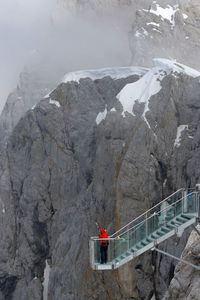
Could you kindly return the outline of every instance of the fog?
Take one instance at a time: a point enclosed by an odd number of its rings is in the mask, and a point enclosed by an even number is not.
[[[64,10],[57,11],[55,8],[56,4],[56,0],[0,0],[1,5],[0,16],[0,37],[2,42],[0,50],[0,112],[8,95],[17,85],[19,74],[25,66],[31,65],[33,61],[37,60],[37,71],[42,73],[46,80],[57,83],[60,77],[62,77],[66,72],[81,69],[96,68],[110,66],[127,66],[130,62],[130,53],[128,41],[128,32],[130,23],[129,19],[135,14],[133,10],[130,15],[127,9],[117,8],[109,10],[108,6],[102,15],[95,14],[89,10],[79,15],[75,10],[68,13]]]
[[[36,48],[41,44],[41,40],[44,38],[48,31],[50,20],[50,16],[52,9],[55,4],[55,0],[0,0],[0,42],[1,40],[0,52],[0,112],[8,94],[17,84],[19,73],[23,68],[32,50]]]
[[[71,0],[0,0],[0,38],[1,42],[0,53],[0,113],[8,95],[17,85],[19,78],[19,73],[25,69],[36,72],[36,77],[40,79],[44,87],[53,88],[59,83],[60,78],[67,72],[76,70],[100,68],[105,67],[134,65],[151,66],[152,57],[160,57],[172,58],[193,67],[198,68],[196,57],[196,49],[199,36],[197,29],[191,30],[190,24],[184,27],[179,21],[173,33],[170,26],[166,21],[161,22],[163,33],[158,35],[150,33],[147,38],[135,39],[137,29],[134,24],[136,19],[136,9],[141,8],[148,9],[153,0],[137,0],[125,1],[105,0],[101,1]],[[139,17],[139,26],[147,26],[145,18]],[[177,3],[177,1],[169,0],[161,1],[167,3]],[[186,40],[185,36],[190,34],[191,38]],[[196,11],[195,6],[190,23]],[[184,28],[189,30],[187,34]],[[63,5],[58,6],[58,2]]]

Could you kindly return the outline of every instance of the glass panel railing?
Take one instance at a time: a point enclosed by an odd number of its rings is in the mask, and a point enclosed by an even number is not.
[[[160,230],[164,227],[173,230],[174,226],[179,226],[180,219],[176,220],[177,216],[190,215],[197,215],[197,202],[198,198],[196,193],[192,193],[188,195],[179,199],[174,203],[174,199],[169,198],[165,201],[164,201],[159,205],[150,210],[139,218],[137,218],[136,223],[132,223],[128,225],[128,230],[123,232],[118,232],[115,238],[108,238],[107,256],[107,264],[114,264],[116,259],[120,260],[130,254],[126,252],[131,249],[134,249],[134,251],[150,243],[156,238],[165,234],[166,231]],[[90,254],[92,257],[90,260],[91,264],[101,264],[101,244],[99,238],[92,238],[90,242]],[[172,201],[172,205],[168,203]],[[130,225],[135,225],[131,228]]]
[[[111,236],[113,238],[123,234],[125,232],[129,230],[131,230],[131,228],[135,227],[142,222],[144,222],[147,218],[151,217],[154,213],[157,213],[162,210],[166,207],[173,204],[174,203],[178,200],[182,198],[183,198],[184,191],[185,190],[181,189],[179,190],[160,202],[160,203],[156,205],[145,213],[135,219],[122,228]]]
[[[197,200],[197,194],[195,193],[190,193],[192,194],[188,194],[186,197],[186,201],[185,199],[186,205],[186,209],[187,209],[186,213],[190,214],[191,213],[197,212],[197,203],[196,198]]]

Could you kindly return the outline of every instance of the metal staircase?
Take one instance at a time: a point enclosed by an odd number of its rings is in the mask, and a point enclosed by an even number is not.
[[[138,217],[116,232],[108,238],[109,245],[108,246],[108,259],[106,264],[100,264],[100,240],[97,236],[90,239],[90,263],[92,268],[96,270],[109,270],[118,268],[124,264],[150,249],[152,249],[157,245],[175,234],[180,235],[183,233],[184,229],[195,223],[199,216],[200,204],[199,206],[200,197],[200,193],[198,190],[187,192],[183,189],[180,189]]]

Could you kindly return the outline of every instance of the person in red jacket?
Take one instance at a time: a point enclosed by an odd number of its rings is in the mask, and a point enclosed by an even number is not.
[[[100,246],[101,260],[101,264],[107,263],[107,254],[108,244],[109,244],[107,240],[108,239],[108,235],[105,229],[101,227],[99,236],[100,240]]]

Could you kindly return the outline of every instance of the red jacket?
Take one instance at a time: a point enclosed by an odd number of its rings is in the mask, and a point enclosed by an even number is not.
[[[100,244],[106,246],[108,246],[108,241],[104,240],[108,238],[108,235],[105,229],[103,228],[101,228],[100,231],[99,238],[103,238],[103,240],[100,240]]]

